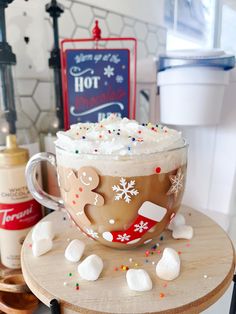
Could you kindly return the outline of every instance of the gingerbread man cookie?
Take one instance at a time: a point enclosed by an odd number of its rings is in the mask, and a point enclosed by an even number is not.
[[[68,204],[70,208],[77,217],[77,220],[81,225],[86,226],[90,225],[91,223],[84,211],[86,204],[89,204],[98,206],[102,206],[104,203],[104,198],[93,190],[98,186],[99,182],[99,176],[93,168],[89,167],[83,167],[78,170],[77,175],[72,171],[67,175],[67,179],[70,187],[68,191],[64,191],[64,195],[66,203]]]

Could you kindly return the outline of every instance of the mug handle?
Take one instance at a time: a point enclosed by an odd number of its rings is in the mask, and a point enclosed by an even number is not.
[[[26,166],[25,174],[28,187],[29,190],[33,197],[42,205],[51,209],[56,210],[60,210],[64,209],[64,203],[62,199],[58,197],[50,195],[43,190],[40,186],[36,178],[36,172],[38,164],[42,161],[46,161],[50,163],[53,167],[57,168],[56,157],[54,154],[46,152],[42,152],[42,153],[35,154],[35,155],[31,157]]]

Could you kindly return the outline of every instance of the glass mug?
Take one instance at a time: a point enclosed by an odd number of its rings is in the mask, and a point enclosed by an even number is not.
[[[187,146],[185,142],[182,147],[149,154],[121,156],[90,154],[81,154],[69,152],[56,146],[56,155],[49,153],[40,153],[33,156],[29,161],[26,168],[26,175],[28,187],[34,198],[43,205],[54,210],[65,210],[70,217],[81,230],[90,237],[107,246],[120,249],[132,248],[149,242],[163,231],[178,210],[180,206],[184,190],[187,164]],[[42,161],[46,161],[56,168],[61,198],[47,194],[38,184],[36,178],[37,165]]]

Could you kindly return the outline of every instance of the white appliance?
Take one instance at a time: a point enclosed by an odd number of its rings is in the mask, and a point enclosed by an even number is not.
[[[158,81],[158,85],[160,88],[160,111],[161,121],[166,124],[185,125],[211,125],[216,124],[220,121],[220,117],[225,88],[229,83],[229,70],[233,68],[235,63],[235,59],[233,55],[227,54],[219,50],[211,50],[207,51],[199,50],[172,51],[159,56]]]
[[[209,123],[192,126],[188,126],[187,115],[185,115],[185,125],[180,124],[177,116],[176,125],[172,114],[172,126],[182,131],[189,144],[189,158],[187,183],[183,203],[208,213],[219,213],[221,225],[227,230],[230,222],[231,216],[236,214],[236,68],[228,71],[229,77],[229,82],[225,87],[225,91],[222,100],[221,112],[213,125],[208,111]],[[211,107],[213,98],[208,97]],[[162,102],[159,107],[162,109]],[[214,112],[214,105],[212,109]]]

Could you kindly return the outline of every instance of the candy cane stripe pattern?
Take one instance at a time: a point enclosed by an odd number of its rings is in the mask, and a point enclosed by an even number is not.
[[[129,244],[133,244],[138,242],[144,234],[154,227],[157,223],[162,221],[167,212],[167,209],[148,201],[145,201],[140,208],[138,212],[138,216],[131,226],[126,230],[117,231],[111,232],[107,231],[102,234],[103,238],[107,241],[112,242],[116,242]]]

